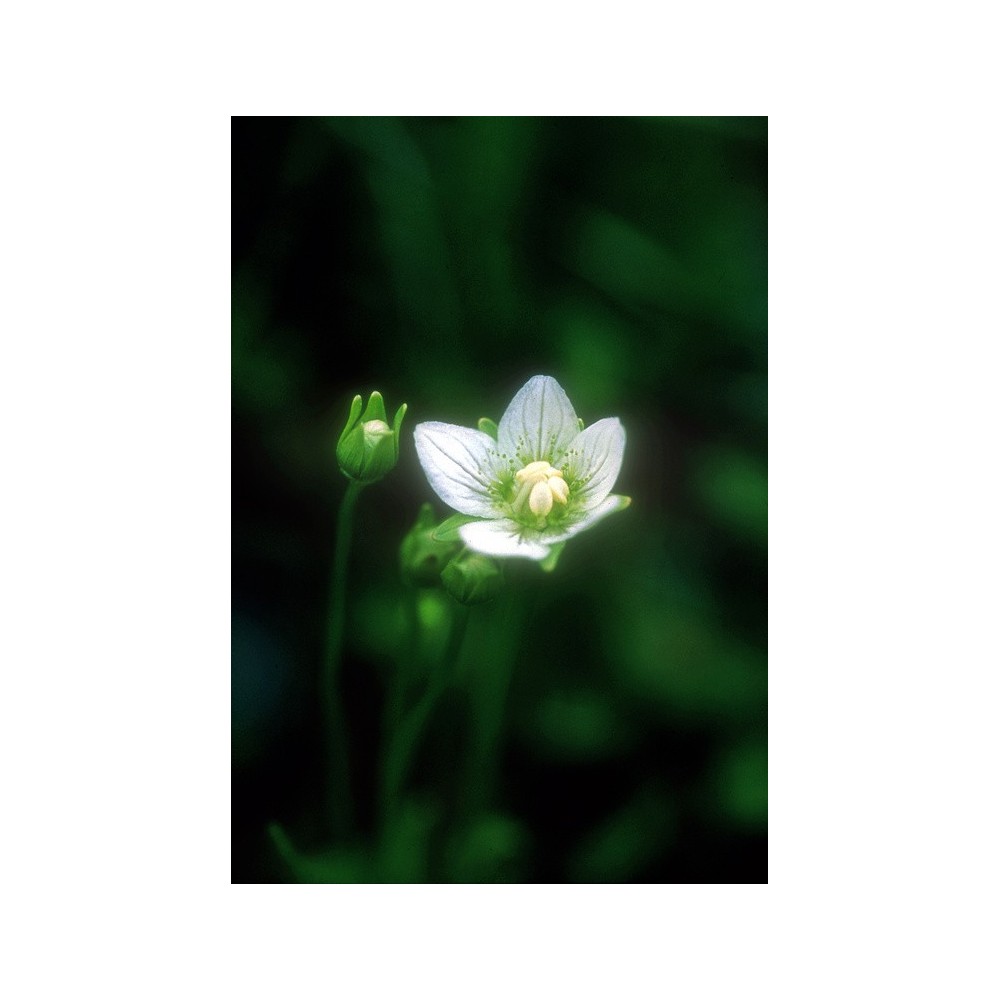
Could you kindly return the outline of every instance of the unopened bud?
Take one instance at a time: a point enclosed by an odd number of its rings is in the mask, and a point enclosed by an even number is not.
[[[502,572],[497,562],[490,558],[473,552],[467,552],[451,560],[441,573],[441,580],[445,589],[455,600],[464,605],[477,605],[493,598],[501,591],[503,584]]]
[[[364,483],[371,483],[379,480],[395,467],[399,452],[399,434],[407,406],[403,403],[396,412],[392,427],[387,423],[385,406],[381,394],[376,391],[371,394],[366,408],[362,414],[362,399],[360,395],[354,397],[348,419],[337,445],[336,454],[341,471],[349,478]]]
[[[400,548],[400,565],[403,578],[408,584],[419,587],[433,587],[440,584],[442,570],[462,546],[459,541],[440,541],[434,537],[436,518],[431,504],[425,503],[421,508],[416,522],[404,538]]]

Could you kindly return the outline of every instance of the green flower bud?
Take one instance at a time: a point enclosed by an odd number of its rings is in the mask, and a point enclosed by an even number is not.
[[[433,587],[439,585],[442,570],[463,545],[458,541],[441,541],[435,538],[436,519],[432,505],[426,502],[421,508],[416,522],[404,538],[400,548],[400,565],[403,578],[406,583],[419,587]]]
[[[396,412],[392,427],[387,423],[385,406],[381,394],[375,390],[371,395],[366,408],[362,414],[362,397],[358,395],[354,397],[347,422],[338,442],[336,453],[341,471],[350,479],[365,483],[371,483],[379,480],[395,467],[399,452],[399,436],[403,418],[408,406],[403,403]]]
[[[452,559],[441,573],[441,580],[446,591],[459,603],[470,606],[485,602],[495,597],[503,587],[503,575],[497,562],[490,558],[471,551]]]

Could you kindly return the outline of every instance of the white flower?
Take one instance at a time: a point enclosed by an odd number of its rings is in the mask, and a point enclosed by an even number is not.
[[[546,559],[552,547],[590,527],[609,514],[629,506],[630,498],[610,494],[622,464],[626,433],[618,418],[605,418],[585,429],[560,385],[550,376],[534,376],[517,392],[497,426],[495,437],[480,430],[439,422],[418,423],[414,432],[418,457],[432,488],[445,503],[470,519],[457,530],[468,548],[489,556]],[[489,421],[481,421],[481,426],[493,427]]]

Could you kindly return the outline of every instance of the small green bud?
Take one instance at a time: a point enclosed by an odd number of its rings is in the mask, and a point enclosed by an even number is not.
[[[416,587],[433,587],[439,585],[442,570],[461,547],[460,541],[440,541],[435,538],[436,519],[432,505],[426,502],[421,508],[416,522],[401,542],[400,553],[401,572],[405,582]]]
[[[349,478],[364,483],[371,483],[379,480],[395,467],[399,453],[399,436],[403,418],[408,406],[403,403],[396,412],[392,427],[387,423],[385,406],[381,394],[375,390],[371,395],[366,408],[362,414],[362,398],[359,394],[353,399],[348,419],[337,445],[336,454],[341,471]]]
[[[451,560],[441,573],[441,580],[446,591],[459,603],[470,606],[485,602],[495,597],[501,591],[503,584],[502,572],[497,562],[490,558],[473,552],[466,552]]]

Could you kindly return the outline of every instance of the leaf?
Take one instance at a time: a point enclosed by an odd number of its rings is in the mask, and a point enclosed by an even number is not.
[[[372,879],[366,860],[361,851],[347,848],[332,848],[310,856],[299,851],[279,824],[273,822],[267,827],[273,846],[296,883],[342,884],[370,883]]]

